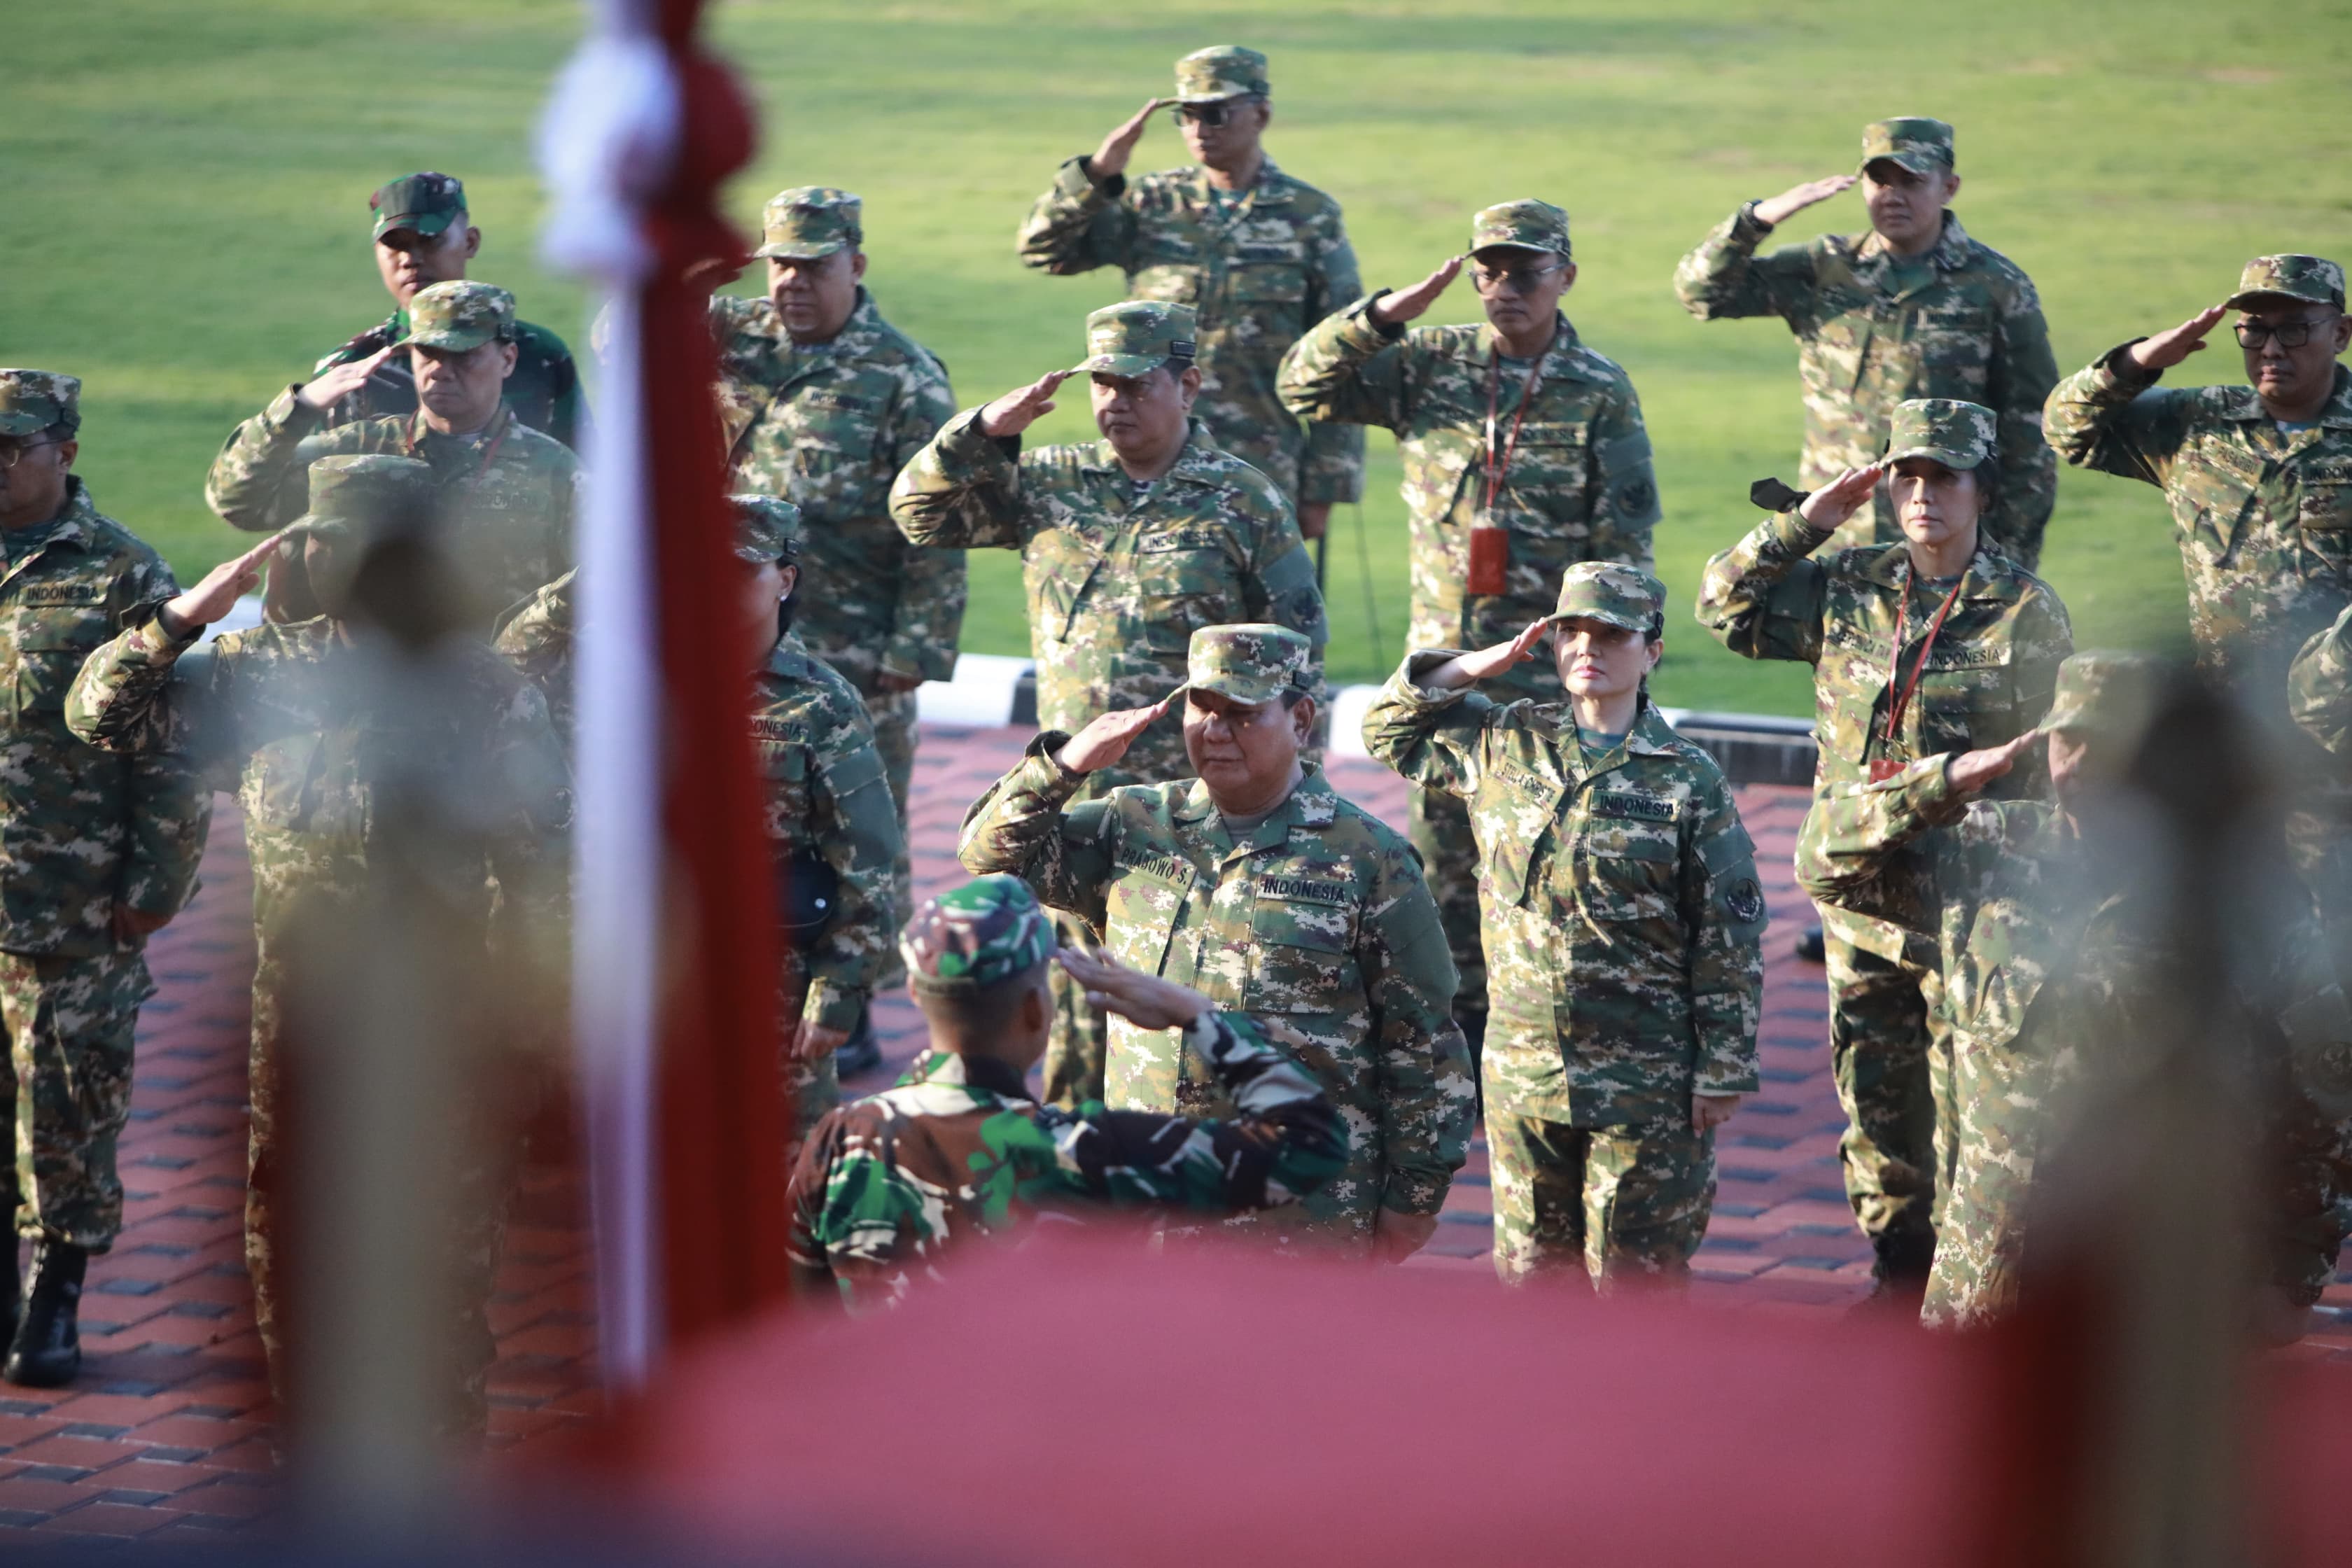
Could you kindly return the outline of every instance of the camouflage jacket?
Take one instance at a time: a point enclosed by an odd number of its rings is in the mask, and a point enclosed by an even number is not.
[[[2348,605],[2328,627],[2307,639],[2291,666],[2289,683],[2290,710],[2294,722],[2308,735],[2338,758],[2352,756],[2352,605]]]
[[[719,395],[736,489],[787,498],[803,513],[802,563],[817,591],[802,597],[795,630],[863,694],[876,694],[882,674],[940,680],[952,676],[967,600],[965,562],[961,550],[915,548],[893,527],[888,511],[891,482],[956,410],[945,368],[932,354],[887,322],[863,289],[843,332],[824,345],[793,343],[768,299],[718,296],[709,304],[720,365]]]
[[[1366,315],[1376,294],[1324,321],[1292,350],[1282,367],[1282,395],[1295,413],[1318,419],[1381,426],[1396,432],[1404,466],[1402,493],[1410,513],[1411,647],[1488,646],[1552,611],[1565,567],[1582,561],[1617,561],[1649,568],[1660,504],[1639,396],[1621,366],[1582,344],[1563,316],[1539,368],[1534,404],[1520,417],[1526,367],[1496,363],[1496,338],[1490,325],[1381,329]],[[1506,594],[1493,597],[1467,594],[1468,531],[1483,512],[1488,450],[1486,427],[1490,374],[1496,395],[1496,437],[1505,446],[1516,421],[1517,438],[1493,517],[1510,535]]]
[[[210,819],[210,791],[178,756],[108,757],[93,753],[68,731],[65,712],[68,693],[86,657],[178,590],[169,569],[149,545],[96,509],[86,483],[70,475],[66,506],[29,552],[11,551],[0,581],[0,649],[10,694],[0,759],[0,952],[88,958],[119,951],[110,922],[118,902],[148,916],[170,917],[192,896]]]
[[[1325,1184],[1342,1166],[1347,1137],[1328,1100],[1312,1079],[1270,1046],[1248,1018],[1220,1013],[1190,1036],[1236,1115],[1227,1122],[1087,1104],[1076,1111],[1038,1106],[1017,1074],[992,1060],[935,1053],[917,1062],[894,1088],[830,1112],[805,1142],[788,1190],[790,1259],[803,1289],[831,1283],[852,1310],[897,1301],[918,1277],[937,1280],[944,1253],[978,1237],[1015,1234],[1042,1211],[1069,1216],[1105,1207],[1171,1209],[1212,1216],[1289,1204]]]
[[[2065,380],[2051,394],[2045,416],[2050,443],[2069,463],[2156,484],[2169,502],[2188,584],[2190,626],[2200,664],[2208,673],[2255,693],[2272,712],[2300,645],[2352,604],[2352,371],[2336,366],[2332,395],[2312,429],[2282,432],[2249,385],[2162,388],[2124,359],[2121,347]]]
[[[1113,266],[1127,273],[1130,298],[1183,303],[1195,308],[1202,389],[1195,409],[1220,446],[1260,469],[1295,503],[1353,501],[1362,493],[1362,432],[1339,425],[1300,426],[1276,395],[1276,369],[1286,352],[1313,324],[1360,291],[1358,266],[1336,201],[1265,162],[1254,186],[1221,209],[1203,169],[1190,167],[1144,175],[1130,185],[1122,174],[1097,185],[1083,155],[1064,164],[1021,228],[1018,251],[1024,264],[1062,276]]]
[[[573,743],[576,732],[572,660],[574,644],[576,571],[569,571],[501,614],[493,630],[493,647],[539,689],[547,705],[552,727],[568,750]]]
[[[1435,1214],[1466,1153],[1473,1094],[1465,1044],[1450,1016],[1456,978],[1436,910],[1412,850],[1401,836],[1338,795],[1314,768],[1285,803],[1237,843],[1199,781],[1117,788],[1102,798],[1068,805],[1084,783],[1053,757],[1067,735],[1050,731],[967,814],[958,857],[975,874],[1006,870],[1024,876],[1045,902],[1088,922],[1119,961],[1203,991],[1217,1005],[1245,1014],[1330,1097],[1349,1133],[1349,1161],[1341,1174],[1304,1202],[1301,1218],[1268,1216],[1276,1230],[1361,1247],[1381,1207],[1412,1215]],[[1215,1116],[1230,1109],[1208,1066],[1164,1035],[1110,1019],[1105,1084],[1113,1107]]]
[[[1885,452],[1892,410],[1906,399],[1950,398],[1979,403],[1996,413],[2002,492],[1982,515],[1986,536],[2025,565],[2035,563],[2055,500],[2055,463],[2042,437],[2042,405],[2058,377],[2037,292],[2021,268],[1966,234],[1957,215],[1948,213],[1941,238],[1911,279],[1877,234],[1824,237],[1756,255],[1769,228],[1758,221],[1749,202],[1681,260],[1674,278],[1677,297],[1702,321],[1779,314],[1799,339],[1806,431],[1799,489],[1818,489],[1845,468],[1873,463]],[[1839,534],[1841,547],[1895,542],[1902,537],[1891,503],[1882,489],[1870,513],[1856,516]]]
[[[1173,468],[1141,499],[1107,441],[1021,451],[1017,441],[982,435],[975,411],[956,416],[908,466],[892,490],[891,511],[908,538],[921,545],[1011,548],[1022,551],[1028,616],[1037,667],[1039,723],[1074,731],[1107,710],[1149,705],[1184,682],[1190,637],[1200,626],[1272,621],[1304,633],[1316,647],[1318,674],[1328,629],[1312,563],[1286,500],[1264,475],[1215,446],[1197,420]],[[1184,772],[1178,715],[1171,711],[1139,739],[1145,752]]]
[[[214,461],[205,490],[212,510],[238,529],[263,533],[292,523],[307,507],[309,465],[319,458],[337,454],[383,453],[417,458],[433,466],[446,507],[452,554],[480,610],[482,623],[564,572],[571,566],[579,464],[570,448],[520,422],[509,406],[478,437],[440,435],[425,428],[415,416],[388,416],[329,427],[324,416],[300,404],[290,386],[262,413],[240,425]]]
[[[1816,666],[1817,794],[1832,784],[1867,778],[1871,763],[1998,745],[2038,725],[2050,706],[2058,666],[2073,649],[2065,607],[2045,584],[1997,550],[1979,546],[1920,676],[1896,736],[1885,734],[1895,691],[1889,674],[1899,654],[1902,681],[1909,682],[1941,595],[1913,584],[1907,545],[1872,546],[1817,554],[1832,535],[1811,528],[1794,509],[1768,518],[1738,544],[1710,559],[1703,576],[1696,617],[1727,647],[1747,658],[1801,660]],[[1916,937],[1933,934],[1933,892],[1924,860],[1908,862],[1916,882],[1912,913],[1897,923]],[[1891,959],[1907,947],[1900,931],[1881,928],[1853,940]],[[2037,792],[2043,777],[2038,763],[2003,780],[2000,793],[2017,797]],[[1905,629],[1902,648],[1893,647],[1898,616]]]
[[[1604,757],[1585,755],[1567,706],[1520,700],[1499,706],[1470,688],[1432,693],[1418,682],[1454,651],[1412,652],[1365,713],[1363,740],[1372,754],[1413,783],[1465,800],[1480,858],[1479,895],[1491,1005],[1484,1057],[1489,1103],[1583,1128],[1688,1121],[1692,1095],[1755,1092],[1766,908],[1749,840],[1723,773],[1706,752],[1676,734],[1647,700],[1623,742]]]
[[[568,346],[552,331],[518,320],[518,359],[506,384],[506,399],[522,422],[576,452],[583,450],[590,425],[578,370]],[[414,414],[418,403],[412,366],[406,355],[389,356],[358,392],[333,405],[328,423],[336,426]],[[410,330],[405,309],[356,336],[316,363],[313,376],[406,340]]]

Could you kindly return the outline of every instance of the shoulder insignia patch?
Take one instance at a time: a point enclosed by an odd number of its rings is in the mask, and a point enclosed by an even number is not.
[[[1735,921],[1744,924],[1752,923],[1764,916],[1766,907],[1764,896],[1759,885],[1753,877],[1740,879],[1725,896],[1725,907]]]

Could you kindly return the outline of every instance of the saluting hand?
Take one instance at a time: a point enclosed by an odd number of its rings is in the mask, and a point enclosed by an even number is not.
[[[1061,747],[1055,756],[1059,764],[1072,773],[1086,773],[1116,763],[1124,756],[1135,738],[1165,712],[1172,697],[1144,708],[1109,710],[1092,721]]]
[[[1368,313],[1381,325],[1397,325],[1415,319],[1422,315],[1458,276],[1467,258],[1457,255],[1447,259],[1424,279],[1408,289],[1384,295],[1370,307]]]
[[[2132,345],[2126,352],[2133,363],[2144,371],[2156,372],[2176,365],[2207,346],[2204,340],[2226,312],[2228,306],[2218,304],[2205,309],[2179,326],[2154,335]]]
[[[1776,226],[1796,213],[1845,191],[1857,183],[1855,174],[1836,174],[1799,184],[1757,204],[1754,216],[1764,224]]]
[[[1169,98],[1152,98],[1135,114],[1108,134],[1089,161],[1088,168],[1097,181],[1107,181],[1122,174],[1134,149],[1153,114],[1175,101]]]
[[[276,555],[285,537],[283,531],[272,535],[244,553],[216,565],[194,587],[168,601],[158,613],[163,630],[173,637],[184,637],[196,628],[212,624],[226,616],[239,598],[250,592],[259,583],[264,566]]]
[[[2020,754],[2043,739],[2045,731],[2036,729],[2021,735],[2001,745],[1967,752],[1951,758],[1947,763],[1946,777],[1952,793],[1964,797],[1979,794],[1996,780],[2011,773]]]
[[[1809,525],[1822,531],[1837,529],[1866,503],[1885,471],[1885,464],[1872,464],[1845,470],[1830,483],[1812,492],[1800,506],[1799,513]]]
[[[1018,435],[1055,406],[1052,396],[1061,384],[1077,373],[1073,369],[1055,370],[1027,385],[1009,393],[983,406],[979,422],[983,434],[994,439]]]
[[[405,352],[405,343],[392,344],[368,356],[336,366],[320,373],[296,391],[298,403],[322,413],[360,390],[381,365],[394,353]]]
[[[1530,623],[1510,640],[1455,657],[1425,674],[1419,681],[1425,690],[1450,690],[1496,678],[1518,664],[1529,660],[1549,629],[1549,622],[1538,620]]]
[[[1066,973],[1083,988],[1087,1001],[1097,1008],[1114,1013],[1146,1029],[1182,1028],[1213,1008],[1209,998],[1196,990],[1116,962],[1107,956],[1067,947],[1059,950],[1055,957]]]

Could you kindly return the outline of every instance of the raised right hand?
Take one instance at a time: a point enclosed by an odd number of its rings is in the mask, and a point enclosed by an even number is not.
[[[1866,503],[1885,471],[1885,464],[1872,464],[1846,470],[1832,481],[1811,493],[1799,508],[1800,516],[1813,529],[1829,531],[1842,525]]]
[[[1467,258],[1458,255],[1447,259],[1420,282],[1403,290],[1394,291],[1381,298],[1370,309],[1370,314],[1381,325],[1394,325],[1412,321],[1422,315],[1458,276]]]
[[[163,630],[175,637],[185,637],[190,631],[223,618],[241,597],[258,584],[263,569],[278,550],[285,536],[282,531],[272,535],[244,553],[216,565],[194,587],[168,601],[160,611]]]
[[[1086,773],[1115,763],[1123,758],[1133,740],[1166,711],[1171,698],[1143,708],[1109,710],[1092,721],[1061,747],[1055,756],[1059,764],[1072,773]]]
[[[1038,418],[1055,408],[1053,395],[1061,384],[1077,373],[1073,369],[1052,371],[1039,380],[1001,396],[982,408],[979,422],[983,434],[994,439],[1020,434]]]
[[[1155,98],[1150,100],[1135,114],[1108,134],[1088,162],[1089,172],[1097,182],[1104,182],[1122,174],[1151,116],[1176,100],[1167,98]]]
[[[1757,204],[1754,216],[1761,222],[1776,226],[1796,213],[1849,189],[1858,181],[1855,174],[1836,174],[1799,184]]]
[[[2134,363],[2146,372],[2156,372],[2176,365],[2207,346],[2204,340],[2227,311],[2228,306],[2219,304],[2207,308],[2179,326],[2154,335],[2132,345],[2127,352]]]
[[[1947,781],[1953,794],[1968,797],[1980,793],[1996,780],[2011,773],[2021,752],[2042,740],[2045,732],[2038,729],[2028,731],[2001,745],[1966,752],[1949,759],[1946,768]]]
[[[1459,656],[1451,661],[1453,674],[1460,679],[1448,685],[1475,683],[1493,679],[1535,656],[1535,650],[1550,628],[1549,622],[1540,620],[1530,623],[1512,639]]]
[[[296,392],[299,404],[324,413],[335,404],[357,392],[393,353],[405,352],[404,342],[387,346],[368,356],[322,371]]]
[[[1209,998],[1196,990],[1120,963],[1106,956],[1065,947],[1055,954],[1062,967],[1083,989],[1088,1005],[1118,1015],[1146,1029],[1182,1028],[1213,1007]]]

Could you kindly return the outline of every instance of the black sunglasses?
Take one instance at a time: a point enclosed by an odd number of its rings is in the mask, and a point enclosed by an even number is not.
[[[1178,121],[1190,121],[1205,128],[1221,127],[1242,107],[1253,101],[1249,97],[1243,98],[1202,103],[1185,103],[1173,106],[1173,113]]]

